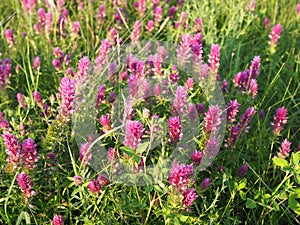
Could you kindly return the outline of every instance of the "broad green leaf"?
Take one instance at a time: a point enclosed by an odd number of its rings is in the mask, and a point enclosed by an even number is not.
[[[249,198],[247,198],[246,207],[250,209],[256,208],[257,206],[256,202],[253,200]]]
[[[299,152],[293,153],[292,154],[291,159],[294,165],[298,165],[300,160],[300,150]]]
[[[133,149],[127,146],[123,146],[119,148],[123,151],[123,152],[129,156],[133,156],[136,155]]]
[[[242,189],[246,187],[247,181],[247,179],[245,178],[241,180],[238,186],[238,189]]]
[[[246,200],[246,193],[244,191],[240,190],[239,193],[240,196],[242,200]]]
[[[300,215],[300,205],[298,201],[296,200],[300,198],[300,193],[297,193],[293,192],[295,193],[290,193],[288,201],[289,206],[296,214]]]
[[[288,167],[289,164],[288,163],[285,159],[279,158],[275,157],[277,158],[274,158],[272,159],[274,164],[277,166],[279,166],[281,168]]]
[[[141,144],[140,144],[137,149],[136,152],[137,154],[141,154],[146,151],[149,145],[149,142],[145,142]]]

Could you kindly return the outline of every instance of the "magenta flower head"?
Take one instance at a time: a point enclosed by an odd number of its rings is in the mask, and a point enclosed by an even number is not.
[[[35,8],[36,4],[36,0],[25,0],[21,1],[23,2],[23,7],[25,11],[30,12]]]
[[[6,154],[8,155],[7,162],[12,164],[14,168],[17,168],[21,159],[21,147],[18,142],[18,140],[13,134],[9,134],[7,131],[2,137],[3,137],[6,149]]]
[[[161,7],[158,6],[154,8],[154,18],[156,23],[159,23],[162,19],[162,14],[163,12]]]
[[[148,32],[152,32],[154,28],[154,21],[153,20],[149,20],[147,23],[147,28]]]
[[[100,85],[98,89],[97,99],[96,103],[96,107],[99,107],[105,99],[105,93],[106,89],[104,85]]]
[[[30,179],[30,178],[26,173],[22,172],[23,173],[18,174],[17,179],[18,184],[27,201],[28,199],[29,198],[37,194],[38,193],[33,190],[33,183]]]
[[[39,106],[42,107],[43,105],[43,100],[41,96],[40,92],[35,91],[33,94],[34,99]]]
[[[245,164],[241,166],[238,171],[238,175],[239,179],[243,179],[245,176],[248,170],[248,166],[249,165]]]
[[[107,152],[107,158],[109,162],[114,162],[117,158],[117,154],[115,149],[113,148],[109,148]]]
[[[146,0],[139,0],[138,2],[134,2],[134,8],[137,10],[141,17],[143,16],[146,10]]]
[[[78,186],[82,184],[82,178],[79,176],[74,176],[73,179],[75,185]]]
[[[227,141],[227,145],[228,147],[232,147],[240,133],[241,129],[239,126],[240,125],[236,125],[232,127],[230,133],[230,135]]]
[[[297,4],[296,7],[296,15],[298,16],[300,13],[300,4]]]
[[[169,15],[170,19],[173,19],[176,12],[176,6],[171,6],[169,10]]]
[[[168,122],[169,124],[169,142],[176,142],[180,140],[183,134],[182,131],[182,129],[180,117],[176,116],[177,117],[170,117]]]
[[[192,205],[197,198],[198,196],[195,190],[195,188],[189,188],[191,189],[187,189],[183,194],[184,198],[183,197],[183,201],[182,203],[183,207],[187,208],[191,206],[192,206]]]
[[[210,161],[215,158],[215,157],[217,154],[219,150],[219,144],[218,140],[214,137],[210,137],[206,144],[205,148],[203,152],[203,157],[205,160],[209,160]]]
[[[205,118],[204,119],[205,123],[204,126],[204,130],[208,133],[212,132],[216,132],[219,128],[221,124],[221,116],[222,112],[221,108],[217,105],[211,105],[208,110],[205,114]]]
[[[290,145],[291,147],[291,142],[290,142],[286,139],[282,142],[280,150],[278,153],[278,157],[283,158],[287,158],[285,157],[289,156],[289,154],[291,150]]]
[[[200,163],[202,159],[203,155],[202,151],[199,151],[195,150],[192,154],[191,159],[196,165],[200,164]]]
[[[203,191],[207,189],[211,184],[210,178],[206,178],[201,182],[200,186]]]
[[[271,52],[271,53],[275,53],[278,40],[280,39],[280,37],[282,30],[282,25],[280,24],[276,24],[278,25],[273,26],[271,31],[269,35],[270,40],[269,44],[270,42],[271,50],[270,48]]]
[[[124,145],[136,150],[142,139],[144,128],[143,124],[139,121],[134,121],[130,120],[126,122],[125,129],[125,139],[123,143]]]
[[[179,44],[178,48],[176,50],[177,54],[178,64],[181,66],[185,66],[189,61],[190,56],[191,58],[191,49],[192,39],[190,35],[188,34],[186,34],[181,36],[181,42]]]
[[[250,74],[251,78],[256,79],[260,72],[260,60],[261,62],[260,56],[255,56],[250,67]]]
[[[173,101],[172,108],[173,106],[174,111],[177,115],[181,115],[187,113],[187,108],[188,106],[187,101],[188,97],[187,88],[183,86],[178,86],[176,90],[176,93],[175,97]]]
[[[97,181],[99,180],[90,180],[90,181],[87,187],[91,193],[92,194],[96,193],[96,194],[100,192],[101,190],[101,184]]]
[[[208,60],[210,68],[211,73],[215,74],[217,75],[220,64],[220,46],[217,44],[215,44],[211,46],[211,51],[209,55],[209,60]]]
[[[44,8],[39,8],[38,11],[38,19],[39,25],[44,26],[45,26],[46,22],[45,21],[46,19],[45,12]]]
[[[271,124],[273,128],[272,131],[275,135],[280,135],[281,130],[283,130],[283,126],[287,124],[288,122],[287,118],[288,120],[287,113],[288,115],[288,111],[284,106],[282,107],[277,109],[275,114],[274,117],[274,122],[272,123]]]
[[[105,7],[102,3],[99,7],[99,11],[97,13],[98,17],[100,22],[103,21],[103,20],[106,15],[105,11]]]
[[[193,90],[194,83],[195,83],[193,78],[189,77],[186,81],[185,84],[185,88],[186,86],[188,90]]]
[[[177,81],[178,81],[180,77],[179,76],[179,72],[176,66],[177,65],[172,65],[172,67],[170,71],[170,80],[175,83],[177,83]]]
[[[90,65],[91,63],[88,57],[86,56],[82,57],[78,62],[78,71],[76,75],[76,79],[79,80],[83,80],[83,81],[87,79],[90,68]]]
[[[34,70],[38,70],[40,67],[40,58],[37,56],[34,58],[33,65]]]
[[[109,182],[107,178],[102,174],[100,174],[99,176],[98,174],[97,180],[101,187],[101,188],[109,184]]]
[[[54,225],[64,225],[64,221],[62,216],[60,215],[55,214],[53,218],[52,223]]]
[[[242,130],[244,130],[245,133],[249,133],[248,132],[250,128],[250,126],[249,126],[252,120],[252,118],[256,112],[256,110],[252,107],[248,108],[247,108],[244,114],[241,116],[239,126]]]
[[[138,41],[140,37],[141,29],[141,23],[140,21],[136,21],[134,24],[133,29],[131,36],[131,41],[134,43],[138,42]]]
[[[30,138],[25,140],[24,139],[22,146],[22,153],[24,165],[26,167],[29,169],[36,167],[36,162],[38,161],[36,145],[34,141]]]
[[[52,14],[51,12],[47,12],[45,15],[45,31],[48,36],[49,34],[52,29]]]
[[[25,109],[26,107],[26,103],[24,102],[23,95],[21,93],[17,93],[16,97],[20,106],[20,107]]]
[[[256,79],[251,79],[249,84],[249,88],[248,93],[252,95],[254,99],[255,98],[256,98],[258,91],[258,85]]]
[[[266,29],[269,29],[270,25],[269,17],[268,19],[267,16],[264,20],[264,25]]]
[[[73,33],[78,34],[80,30],[80,25],[79,21],[74,21],[73,26],[73,31],[72,29]]]
[[[75,92],[75,85],[73,80],[70,80],[70,78],[66,76],[64,77],[63,77],[60,83],[59,92],[61,98],[60,109],[63,116],[71,116],[74,111]]]
[[[8,41],[9,48],[11,48],[14,44],[14,38],[13,31],[11,30],[5,30],[5,36],[7,43]]]
[[[101,115],[99,121],[103,128],[103,132],[106,133],[110,130],[111,130],[111,124],[110,120],[109,115]]]
[[[192,185],[194,181],[194,168],[192,164],[191,165],[187,165],[183,164],[179,165],[180,164],[175,163],[172,167],[169,172],[169,179],[168,177],[169,184],[181,191],[184,191],[188,189],[188,187]]]
[[[84,166],[88,165],[92,157],[92,154],[91,149],[89,149],[91,143],[89,142],[85,143],[84,143],[80,145],[79,152],[79,158],[82,163],[83,167]]]

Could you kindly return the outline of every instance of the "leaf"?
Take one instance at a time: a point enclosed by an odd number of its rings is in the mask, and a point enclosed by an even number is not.
[[[240,190],[239,193],[240,196],[242,200],[246,200],[246,193],[244,191]]]
[[[146,194],[147,193],[151,192],[154,188],[152,184],[151,186],[147,186],[145,190]]]
[[[282,170],[284,167],[288,167],[288,165],[289,165],[287,161],[281,158],[278,158],[276,157],[272,159],[274,164],[277,166],[279,166]]]
[[[134,161],[138,164],[140,164],[141,161],[141,157],[138,155],[134,154],[133,159],[134,157]]]
[[[294,165],[298,165],[300,160],[300,151],[299,151],[295,153],[293,151],[291,158],[292,162]]]
[[[242,189],[246,187],[247,181],[247,179],[245,178],[241,180],[238,186],[238,189]]]
[[[246,207],[250,209],[256,208],[257,206],[256,202],[253,200],[249,198],[247,198]]]
[[[297,193],[293,192],[295,193],[290,193],[289,197],[288,202],[289,207],[297,214],[300,215],[300,205],[298,201],[296,200],[300,198],[300,193]]]
[[[123,152],[129,156],[133,156],[136,155],[133,149],[127,146],[123,146],[119,148],[123,151]]]
[[[149,145],[149,142],[145,142],[141,144],[140,144],[137,149],[136,152],[137,154],[141,154],[146,151]]]

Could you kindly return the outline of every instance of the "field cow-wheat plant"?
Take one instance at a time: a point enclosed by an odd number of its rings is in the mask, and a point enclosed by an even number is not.
[[[154,224],[176,225],[187,224],[259,224],[300,224],[300,2],[296,0],[61,0],[3,0],[0,4],[0,224],[72,225],[89,224]]]

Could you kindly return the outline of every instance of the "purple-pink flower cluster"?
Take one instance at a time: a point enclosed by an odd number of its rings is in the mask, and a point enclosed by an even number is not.
[[[126,120],[125,131],[125,139],[123,143],[124,145],[136,150],[142,139],[143,134],[144,130],[144,126],[143,125],[140,121],[136,121],[128,120],[127,122]]]
[[[60,107],[62,117],[63,116],[64,116],[68,117],[72,115],[74,111],[75,97],[75,84],[74,80],[72,80],[68,77],[66,76],[61,79],[61,80],[59,88],[59,92],[61,100]]]
[[[17,175],[17,181],[20,188],[22,192],[26,199],[26,202],[28,202],[28,199],[33,196],[37,195],[37,192],[33,190],[33,183],[30,178],[26,173],[23,172]]]
[[[256,78],[260,72],[260,58],[259,56],[255,56],[250,67],[250,69],[248,69],[245,71],[240,72],[235,75],[234,80],[234,86],[238,87],[241,91],[246,92],[250,94],[255,98],[257,94],[258,90],[258,86]]]
[[[194,179],[194,169],[193,165],[188,165],[182,164],[180,165],[176,163],[175,162],[169,172],[169,176],[168,180],[170,185],[176,189],[179,193],[183,195],[182,207],[186,208],[190,207],[196,199],[198,197],[194,188],[193,189]]]
[[[272,127],[273,127],[272,132],[276,135],[280,135],[281,130],[283,130],[284,124],[285,126],[288,122],[287,118],[288,120],[287,113],[288,115],[288,111],[284,106],[282,107],[277,109],[275,114],[274,117],[274,122],[271,123]]]
[[[10,84],[9,79],[11,75],[11,63],[9,58],[6,58],[3,60],[0,59],[0,90],[2,89],[6,89],[7,84]]]

